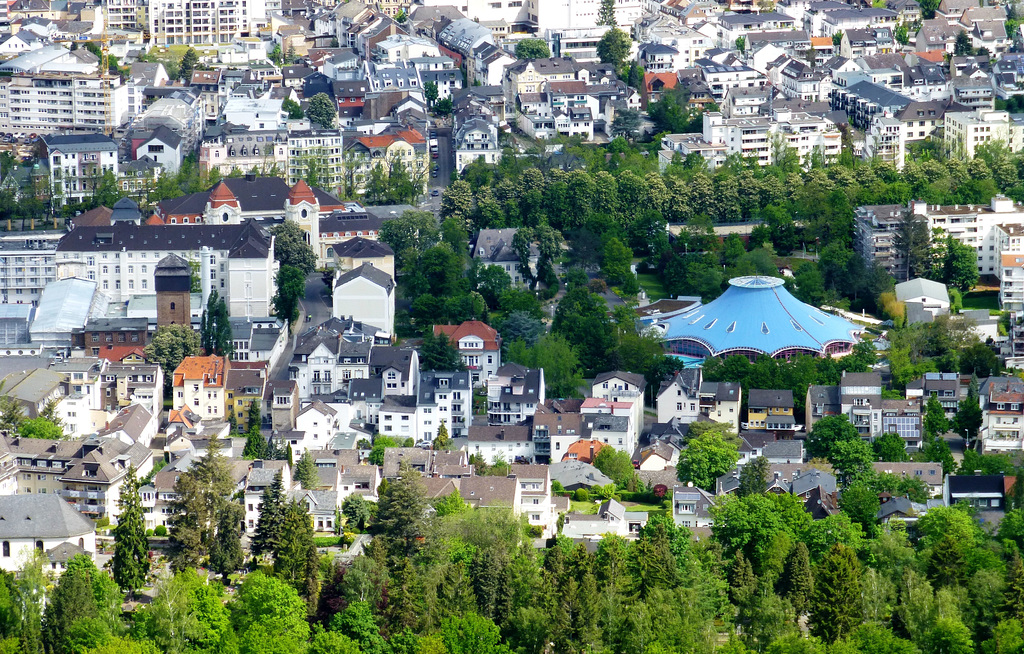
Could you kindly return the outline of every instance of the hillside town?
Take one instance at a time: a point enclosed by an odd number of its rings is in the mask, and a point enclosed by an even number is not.
[[[419,0],[94,0],[0,0],[0,652],[35,654],[668,654],[1006,654],[1024,652],[1024,357],[1024,35],[1018,3],[993,0]]]

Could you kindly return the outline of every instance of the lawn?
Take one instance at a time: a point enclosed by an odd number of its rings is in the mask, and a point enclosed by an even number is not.
[[[600,505],[592,501],[583,502],[583,501],[570,500],[570,511],[585,514],[596,514]]]
[[[963,309],[985,309],[991,311],[999,311],[998,295],[998,291],[976,291],[967,293],[963,297]]]
[[[658,279],[656,274],[650,273],[637,274],[639,282],[646,292],[650,301],[653,302],[662,299],[667,299],[669,296],[660,280]]]
[[[660,502],[656,503],[636,502],[621,502],[627,511],[647,512],[651,514],[660,513],[665,513],[666,511]]]

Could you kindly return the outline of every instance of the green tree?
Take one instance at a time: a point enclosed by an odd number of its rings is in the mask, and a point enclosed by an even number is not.
[[[746,47],[746,40],[745,36],[741,36],[736,39],[735,44],[735,48],[739,52],[742,57],[745,53]]]
[[[143,585],[150,568],[149,547],[146,531],[144,514],[139,491],[139,482],[134,466],[130,465],[121,488],[118,500],[118,522],[114,529],[114,552],[111,563],[113,577],[119,588],[131,596]]]
[[[76,555],[69,562],[56,587],[48,598],[42,622],[42,638],[47,651],[57,654],[68,653],[99,644],[112,635],[114,629],[120,629],[120,606],[123,599],[114,582],[106,573],[99,571],[88,555]]]
[[[543,335],[531,348],[522,340],[511,342],[505,359],[532,368],[540,368],[544,370],[546,392],[549,397],[558,398],[580,397],[580,387],[584,384],[579,358],[575,350],[564,337],[558,334]]]
[[[686,448],[680,453],[677,468],[678,479],[683,482],[690,482],[703,489],[713,492],[717,478],[725,474],[734,467],[739,458],[736,445],[728,441],[719,433],[709,431],[689,440]]]
[[[18,435],[24,438],[46,439],[55,440],[63,439],[65,435],[62,429],[57,425],[43,417],[38,417],[22,421],[18,431]]]
[[[274,236],[274,245],[275,259],[283,266],[288,266],[298,269],[305,275],[312,274],[316,268],[316,255],[307,241],[307,232],[293,221],[287,220],[270,229]]]
[[[337,109],[329,97],[326,93],[321,92],[316,94],[309,101],[306,111],[306,115],[312,123],[316,124],[325,129],[333,128],[337,114]]]
[[[453,515],[466,511],[470,508],[462,498],[457,488],[455,491],[435,501],[433,504],[437,517],[443,517]]]
[[[874,441],[872,445],[875,456],[879,461],[892,462],[904,462],[909,460],[903,440],[898,434],[892,433],[885,433]]]
[[[165,390],[169,389],[173,380],[173,372],[186,357],[200,355],[200,335],[189,326],[173,324],[163,326],[158,328],[149,344],[145,348],[145,355],[147,360],[159,364],[162,369],[165,382]]]
[[[1003,609],[1008,616],[1019,621],[1024,620],[1024,564],[1019,553],[1015,551],[1007,569],[1007,581],[1004,593],[1004,604]]]
[[[602,63],[611,64],[618,70],[622,67],[623,63],[629,55],[632,45],[632,41],[627,33],[616,27],[614,27],[604,34],[598,43],[597,48],[597,53]]]
[[[617,484],[624,484],[635,475],[635,472],[630,455],[626,452],[610,447],[603,447],[598,453],[593,461],[593,465],[610,478]]]
[[[199,61],[198,54],[194,48],[189,47],[183,56],[180,64],[179,71],[180,79],[189,84],[191,81],[193,73]]]
[[[275,315],[287,324],[293,323],[299,318],[300,300],[305,296],[305,276],[300,269],[289,266],[281,266],[275,278],[277,290],[273,298]]]
[[[351,495],[342,502],[342,512],[347,524],[361,531],[365,530],[368,526],[373,516],[372,510],[368,501],[360,495]]]
[[[755,458],[744,465],[740,471],[739,482],[739,486],[737,492],[738,496],[743,497],[750,495],[760,494],[766,491],[770,469],[770,463],[765,457],[761,456]]]
[[[246,441],[243,451],[243,458],[254,460],[268,456],[268,443],[261,430],[262,423],[262,419],[259,400],[253,400],[248,407]]]
[[[452,218],[467,231],[472,228],[471,218],[472,214],[472,190],[469,184],[463,180],[454,180],[442,193],[440,209],[440,216],[442,221]]]
[[[973,53],[973,49],[971,39],[965,30],[961,29],[956,36],[954,46],[954,56],[968,56]]]
[[[438,428],[437,434],[433,442],[432,448],[436,451],[447,451],[451,449],[452,445],[452,441],[446,423],[442,421]]]
[[[828,643],[833,643],[849,635],[861,621],[861,596],[859,563],[853,550],[841,544],[835,544],[818,566],[814,581],[814,589],[811,601],[809,622],[811,633]]]
[[[312,455],[311,451],[307,449],[303,453],[295,467],[294,479],[301,484],[302,488],[307,490],[312,489],[317,489],[320,485],[320,480],[315,462]]]
[[[201,347],[207,355],[230,356],[233,350],[231,329],[228,310],[224,299],[220,297],[217,291],[213,290],[210,295],[205,310],[201,319],[201,327],[200,331]]]
[[[419,473],[412,469],[404,462],[400,467],[398,479],[390,483],[380,492],[377,515],[375,526],[379,534],[384,537],[389,547],[394,553],[404,555],[412,552],[415,546],[416,538],[423,533],[423,514],[426,507],[425,490]]]
[[[797,616],[801,616],[808,611],[813,590],[813,580],[808,549],[805,543],[798,541],[787,556],[779,583],[780,595],[790,602]]]
[[[972,378],[968,391],[967,397],[959,402],[957,411],[954,421],[954,428],[967,442],[968,447],[973,446],[983,422],[984,417],[980,407],[980,403],[977,378]]]
[[[434,334],[433,330],[428,330],[425,335],[420,350],[420,370],[425,371],[459,371],[465,368],[461,356],[455,346],[449,342],[447,335],[443,333]]]
[[[429,81],[424,84],[424,96],[427,102],[428,107],[432,107],[438,98],[439,92],[436,82]]]
[[[303,652],[310,633],[309,625],[306,620],[307,608],[295,589],[282,580],[257,571],[249,574],[239,588],[235,600],[232,604],[231,620],[239,637],[239,649],[242,654],[255,654],[259,652]],[[265,643],[273,643],[273,650],[267,650]]]
[[[241,524],[244,517],[244,510],[239,504],[232,502],[226,502],[222,507],[217,515],[217,527],[216,534],[210,548],[210,568],[221,575],[223,582],[227,583],[230,575],[239,569],[244,561],[244,556],[241,543]]]
[[[877,492],[866,484],[858,482],[853,484],[842,493],[839,502],[841,510],[849,516],[851,520],[861,525],[865,533],[873,537],[877,529],[877,514],[880,504]]]
[[[598,26],[605,26],[616,27],[617,23],[615,15],[614,0],[601,0],[597,23]]]
[[[282,106],[282,110],[288,114],[288,118],[292,120],[299,120],[304,117],[304,113],[300,105],[290,98],[286,98],[283,102]]]
[[[978,281],[977,254],[973,247],[962,243],[951,236],[947,237],[945,256],[943,263],[943,281],[949,286],[965,292],[971,289]]]
[[[517,42],[515,48],[515,54],[517,59],[538,59],[547,58],[551,56],[550,50],[546,42],[542,39],[537,39],[522,39]]]
[[[442,115],[447,115],[452,113],[453,109],[453,103],[451,97],[446,97],[436,102],[433,108],[435,114]]]
[[[177,571],[196,566],[205,555],[209,554],[217,535],[220,514],[228,510],[235,485],[218,439],[214,438],[207,444],[207,452],[188,470],[180,474],[175,485],[175,498],[171,504],[172,513],[170,539],[172,568]]]
[[[605,245],[602,258],[601,271],[610,285],[620,285],[628,278],[633,276],[630,267],[632,263],[633,253],[626,245],[616,238],[612,238]]]
[[[21,426],[26,419],[24,409],[22,404],[8,395],[3,395],[0,399],[0,430],[9,435],[15,434],[19,432]],[[2,382],[0,382],[0,392],[2,392]]]
[[[263,490],[256,527],[251,544],[251,551],[256,555],[266,554],[274,552],[283,536],[282,531],[282,520],[284,500],[283,475],[279,471],[275,476],[273,482]]]
[[[570,345],[574,347],[584,369],[589,372],[605,369],[607,353],[614,343],[613,328],[607,314],[607,306],[603,299],[581,286],[569,290],[559,303],[552,324],[552,332],[563,336]]]
[[[927,401],[925,408],[925,415],[923,421],[924,429],[926,436],[933,437],[942,435],[949,431],[949,422],[945,415],[945,411],[936,395],[932,394]]]
[[[949,617],[938,617],[928,634],[923,647],[924,654],[972,654],[975,650],[969,629],[959,620]]]
[[[286,537],[280,538],[274,551],[274,572],[303,594],[310,573],[319,575],[318,569],[311,571],[308,568],[310,561],[310,549],[316,555],[316,549],[313,539],[314,530],[312,520],[304,504],[293,500],[283,506],[281,533]]]

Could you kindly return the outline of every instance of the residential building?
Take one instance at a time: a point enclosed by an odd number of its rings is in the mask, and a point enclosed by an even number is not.
[[[713,520],[710,510],[715,505],[715,497],[702,489],[691,485],[684,486],[678,484],[672,488],[673,520],[677,526],[690,529],[701,528],[705,529],[711,527]]]
[[[742,389],[739,383],[731,382],[701,382],[699,392],[701,414],[716,422],[726,423],[732,425],[732,430],[738,433],[740,425],[740,409],[742,402]]]
[[[0,301],[4,304],[37,304],[46,285],[57,280],[55,259],[57,244],[62,235],[58,232],[41,233],[35,232],[13,232],[5,236],[0,236]]]
[[[247,172],[255,169],[262,175],[269,175],[275,168],[280,171],[290,170],[290,140],[293,136],[298,142],[304,139],[298,132],[290,134],[284,129],[259,131],[246,126],[223,124],[213,126],[206,129],[199,147],[198,161],[201,173],[217,170],[225,177],[234,171]],[[334,176],[328,168],[321,179],[330,182]],[[318,158],[317,164],[325,162],[327,158]],[[336,184],[340,184],[340,175]]]
[[[600,505],[596,514],[585,514],[576,512],[566,513],[560,535],[578,541],[594,541],[602,539],[606,535],[613,535],[625,538],[636,538],[646,524],[648,516],[647,512],[628,511],[620,503],[613,499],[608,499]]]
[[[128,115],[128,90],[118,76],[104,76],[96,72],[26,72],[14,74],[6,86],[7,124],[10,129],[48,133],[70,130],[91,130],[107,133],[121,126]]]
[[[865,80],[853,83],[848,86],[840,85],[833,86],[830,93],[830,101],[833,111],[846,111],[852,125],[861,129],[869,129],[875,116],[887,114],[896,115],[911,103],[911,99],[874,82]]]
[[[658,423],[667,423],[673,419],[677,419],[684,424],[688,424],[697,420],[700,413],[699,409],[700,403],[699,391],[702,378],[701,368],[689,368],[677,372],[671,380],[663,382],[658,392],[656,401],[657,407]]]
[[[517,364],[511,363],[501,366],[494,375],[489,376],[487,380],[488,400],[488,423],[492,425],[500,425],[519,424],[535,414],[538,406],[545,401],[544,369],[529,369]]]
[[[139,143],[134,149],[137,159],[148,158],[160,166],[164,172],[171,174],[177,173],[182,160],[186,154],[182,148],[183,142],[181,137],[169,128],[163,125],[159,125],[151,132],[137,132],[133,137],[133,143],[137,139]]]
[[[803,425],[797,425],[794,416],[794,404],[792,390],[774,390],[750,389],[748,396],[748,407],[747,422],[741,424],[743,428],[751,431],[764,430],[785,433],[792,433],[801,429]]]
[[[975,157],[977,147],[984,144],[998,142],[1013,152],[1019,151],[1024,145],[1024,125],[1012,118],[1008,112],[989,109],[977,109],[970,111],[947,111],[944,115],[944,139],[953,154],[970,161]]]
[[[249,411],[252,403],[256,402],[262,413],[262,403],[265,396],[269,367],[266,362],[240,362],[228,368],[225,382],[226,390],[225,404],[227,417],[233,412],[238,424],[239,431],[246,432],[250,429]]]
[[[333,280],[333,318],[357,321],[375,327],[386,337],[394,334],[395,308],[396,292],[394,280],[388,273],[376,268],[370,263],[363,263],[360,267],[340,274]]]
[[[368,262],[371,265],[394,278],[394,253],[390,246],[380,241],[372,240],[360,236],[335,244],[332,248],[332,258],[330,262],[337,271],[342,272],[353,270]]]
[[[872,469],[879,474],[890,474],[899,477],[908,477],[921,480],[925,485],[930,496],[934,497],[941,496],[943,488],[944,476],[941,463],[931,462],[910,462],[906,463],[884,462],[876,462],[872,464]]]
[[[980,406],[983,412],[983,422],[978,434],[983,452],[994,453],[1018,451],[1024,449],[1024,380],[1014,377],[990,377],[981,384],[979,391]]]
[[[295,345],[289,369],[289,378],[297,383],[298,395],[303,398],[315,395],[325,395],[337,392],[352,379],[365,379],[371,377],[370,354],[377,328],[364,327],[359,323],[332,319],[300,334]]]
[[[923,429],[922,408],[920,400],[882,400],[881,433],[885,434],[890,433],[896,434],[902,438],[906,449],[910,452],[915,452],[920,450],[922,446],[924,433]]]
[[[484,387],[488,378],[496,374],[501,365],[501,338],[496,329],[480,321],[467,321],[457,325],[435,325],[433,329],[435,336],[444,334],[452,345],[458,350],[463,362],[470,373],[473,387]]]
[[[478,118],[471,118],[460,125],[454,136],[455,160],[455,167],[457,172],[461,173],[468,164],[480,161],[487,164],[495,164],[501,159],[501,149],[499,144],[497,127],[493,122]]]
[[[937,316],[949,314],[950,300],[945,284],[927,279],[921,278],[915,278],[895,285],[895,292],[897,300],[906,304],[907,323],[932,322]]]
[[[542,536],[550,536],[555,532],[558,515],[551,493],[551,481],[548,465],[533,465],[513,464],[510,468],[510,475],[514,477],[520,488],[519,494],[521,502],[518,513],[526,516],[528,524],[542,529]]]
[[[866,373],[851,373],[847,371],[843,371],[840,382],[840,401],[842,414],[847,416],[851,424],[855,427],[862,438],[871,439],[881,435],[882,401],[882,384],[880,374],[872,372]]]
[[[885,270],[898,279],[906,279],[905,263],[894,246],[896,233],[908,217],[909,209],[902,205],[872,205],[856,207],[855,212],[855,234],[854,245],[857,252],[867,262],[882,266]]]
[[[370,178],[373,169],[388,161],[390,166],[400,162],[414,182],[425,188],[430,166],[430,157],[425,137],[415,129],[402,129],[388,133],[360,136],[356,136],[346,141],[344,147],[344,183],[358,192],[362,192]]]
[[[170,0],[155,0],[146,7],[148,33],[152,36],[154,44],[163,46],[183,44],[190,45],[230,44],[238,37],[247,36],[251,30],[267,22],[267,3],[262,1],[251,2],[243,6],[229,0],[217,0],[213,2],[201,2],[197,0],[187,0],[183,3]]]
[[[116,177],[120,172],[117,143],[105,134],[97,133],[50,135],[43,137],[49,163],[51,200],[58,206],[67,203],[77,203],[94,194],[96,190],[104,181],[104,175],[109,172]]]
[[[950,506],[959,503],[966,503],[978,511],[1002,511],[1006,508],[1005,503],[1006,487],[1003,474],[997,475],[947,475],[943,488],[943,498],[945,505]]]
[[[443,423],[445,425],[452,439],[464,436],[472,420],[473,389],[469,372],[444,372],[433,371],[420,373],[417,388],[416,406],[420,422],[418,430],[419,440],[433,441]]]
[[[509,276],[513,283],[517,285],[524,284],[526,278],[520,269],[520,256],[513,248],[513,241],[518,228],[502,228],[500,229],[483,229],[478,232],[472,246],[471,256],[483,265],[496,265],[502,268]],[[535,245],[531,244],[529,257],[530,275],[535,274],[539,254]]]
[[[227,394],[226,389],[226,377],[231,364],[225,357],[213,356],[187,356],[174,371],[172,396],[173,400],[172,406],[176,410],[187,408],[205,420],[226,420],[228,415],[226,409]]]
[[[906,395],[908,399],[919,397],[923,407],[927,405],[929,398],[933,396],[938,400],[944,411],[945,416],[949,419],[954,418],[958,409],[961,395],[960,375],[956,373],[925,373],[924,376],[908,383],[906,389]]]
[[[276,477],[280,474],[282,487],[286,491],[292,486],[291,468],[287,461],[267,461],[258,459],[251,462],[251,466],[245,475],[243,497],[243,504],[245,511],[243,522],[245,533],[251,537],[255,534],[259,519],[264,491],[274,483]],[[332,519],[334,513],[332,507]]]

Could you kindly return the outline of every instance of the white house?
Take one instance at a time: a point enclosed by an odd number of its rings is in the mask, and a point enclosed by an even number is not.
[[[182,137],[164,125],[158,125],[142,142],[136,150],[135,154],[137,159],[148,156],[163,167],[164,172],[173,174],[177,172],[183,157],[182,146]]]
[[[918,278],[895,285],[896,298],[907,306],[907,318],[909,323],[926,322],[931,322],[936,316],[949,314],[950,304],[949,295],[945,284],[922,278]]]
[[[519,513],[526,516],[528,523],[533,526],[538,526],[544,529],[543,537],[548,537],[555,532],[557,520],[557,512],[551,494],[550,476],[548,466],[544,465],[520,465],[511,465],[510,475],[514,476],[519,487],[520,503]]]
[[[474,387],[485,385],[487,379],[501,367],[501,338],[497,330],[482,321],[464,321],[458,325],[434,325],[434,335],[445,334],[449,341],[459,352],[466,367],[470,372]]]
[[[292,439],[291,444],[294,461],[298,459],[306,450],[318,450],[328,448],[339,429],[348,427],[348,409],[351,405],[328,405],[318,400],[314,400],[299,411],[295,425],[295,431],[302,434],[301,439]]]
[[[374,326],[386,335],[394,335],[395,307],[395,284],[391,276],[368,263],[365,263],[358,268],[341,274],[335,279],[333,295],[333,318],[348,318]]]
[[[96,537],[94,523],[73,508],[59,496],[51,494],[0,495],[0,568],[9,572],[16,572],[31,556],[34,549],[45,553],[66,543],[81,548],[83,553],[94,556],[96,552]]]
[[[675,418],[685,424],[693,422],[697,419],[700,413],[700,397],[699,393],[702,377],[701,368],[693,368],[679,371],[670,381],[663,382],[656,398],[658,423],[666,423]]]
[[[535,453],[534,444],[529,426],[523,425],[510,425],[506,426],[488,425],[477,425],[468,427],[465,449],[469,456],[480,455],[489,465],[500,459],[508,463],[518,459],[532,461]]]
[[[494,123],[478,118],[472,118],[462,124],[456,132],[454,137],[456,160],[456,170],[461,173],[466,166],[476,161],[482,161],[487,164],[496,164],[501,157],[501,150],[499,145],[497,127]]]
[[[250,536],[254,534],[258,523],[259,513],[262,506],[262,497],[265,490],[271,485],[278,474],[282,475],[282,488],[286,490],[292,486],[291,469],[287,461],[274,461],[254,460],[246,475],[243,499],[245,532]]]
[[[713,521],[709,510],[715,503],[714,496],[698,487],[676,485],[672,490],[673,498],[673,519],[677,526],[691,528],[707,528],[711,526]]]
[[[55,203],[78,202],[90,197],[102,181],[103,176],[109,172],[116,177],[120,171],[117,142],[102,133],[86,133],[84,134],[67,134],[44,136],[43,140],[47,153],[50,173],[51,195]]]
[[[419,379],[417,393],[417,414],[420,421],[418,433],[423,440],[433,440],[439,429],[441,424],[445,424],[451,437],[463,437],[472,421],[472,386],[469,372],[437,372],[421,372]]]

